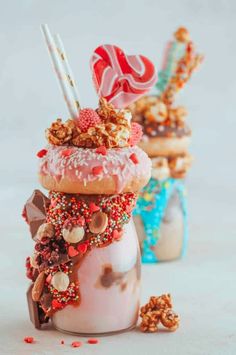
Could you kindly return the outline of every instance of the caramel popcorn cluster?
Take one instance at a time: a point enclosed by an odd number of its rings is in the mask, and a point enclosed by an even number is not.
[[[131,111],[136,120],[144,125],[147,124],[156,122],[157,125],[169,126],[174,127],[184,127],[185,123],[185,119],[187,115],[187,110],[182,106],[175,107],[171,107],[165,103],[162,99],[157,96],[144,96],[134,104],[129,107]]]
[[[176,179],[180,179],[184,178],[191,165],[193,159],[191,155],[187,153],[187,154],[179,156],[167,157],[158,157],[152,158],[152,177],[159,180],[163,180],[171,176]]]
[[[131,127],[130,122],[131,114],[129,110],[117,110],[103,98],[100,98],[99,107],[94,113],[100,118],[97,124],[84,123],[88,126],[86,130],[82,130],[79,124],[80,117],[76,120],[69,119],[64,123],[59,119],[52,123],[51,127],[46,130],[46,137],[49,143],[55,145],[62,145],[67,144],[85,148],[95,148],[101,146],[106,146],[107,148],[124,147],[129,146],[129,141],[131,133]]]
[[[140,118],[142,124],[147,124],[151,122],[156,122],[157,125],[183,127],[187,113],[186,109],[181,106],[173,106],[176,94],[189,80],[192,74],[198,67],[203,60],[203,56],[195,52],[194,44],[191,40],[190,35],[187,29],[181,26],[174,34],[175,42],[184,47],[183,54],[180,59],[172,58],[172,66],[171,73],[169,69],[164,69],[161,74],[165,76],[166,84],[162,88],[159,96],[143,97],[131,106],[131,109],[135,117]],[[164,78],[160,78],[161,81]]]
[[[55,145],[63,145],[69,142],[70,142],[73,137],[73,133],[75,129],[75,126],[73,121],[71,120],[67,120],[64,124],[61,119],[58,119],[54,122],[53,122],[50,128],[46,130],[46,137],[49,143]]]
[[[172,306],[172,302],[170,294],[164,294],[158,297],[152,296],[147,304],[141,307],[140,316],[142,319],[140,326],[140,330],[143,332],[154,332],[158,331],[158,324],[160,323],[171,331],[175,331],[179,326],[180,319],[178,315],[173,311]]]

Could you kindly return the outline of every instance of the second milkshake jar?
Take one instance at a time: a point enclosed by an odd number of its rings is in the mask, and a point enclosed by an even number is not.
[[[186,122],[187,111],[184,107],[175,105],[175,95],[186,83],[190,78],[193,72],[202,61],[203,57],[195,52],[194,47],[187,30],[181,27],[175,33],[174,40],[168,43],[162,69],[159,73],[159,79],[156,85],[158,91],[157,95],[143,97],[130,106],[133,115],[133,119],[143,127],[143,137],[139,144],[152,160],[152,177],[148,185],[143,189],[134,212],[136,226],[142,251],[142,258],[143,262],[151,263],[159,261],[166,261],[178,258],[185,254],[188,234],[187,229],[187,211],[184,179],[191,164],[192,158],[188,151],[191,135],[191,131]]]

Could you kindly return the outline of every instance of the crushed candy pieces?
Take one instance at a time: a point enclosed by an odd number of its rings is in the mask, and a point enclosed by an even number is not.
[[[42,158],[47,154],[47,150],[45,149],[40,150],[37,154],[37,157]]]
[[[107,148],[105,146],[101,146],[96,149],[96,153],[104,155],[104,156],[107,155]]]
[[[158,332],[158,324],[160,323],[170,331],[175,331],[179,326],[180,319],[178,315],[173,311],[172,306],[172,302],[170,294],[164,294],[158,297],[154,296],[150,297],[149,302],[141,308],[140,312],[140,316],[142,319],[140,326],[140,330],[143,332]]]
[[[92,338],[90,339],[88,339],[87,342],[89,344],[97,344],[99,342],[98,339]]]
[[[75,341],[71,343],[71,346],[75,348],[80,347],[82,346],[82,342],[76,341]]]
[[[71,149],[66,149],[61,152],[61,156],[66,157],[70,156],[73,152],[73,150]]]
[[[134,164],[138,164],[139,162],[139,161],[135,153],[132,153],[129,158],[130,158],[130,161],[131,159]]]
[[[29,343],[30,344],[35,343],[35,339],[32,337],[25,337],[24,340],[25,343]]]
[[[36,343],[34,337],[25,337],[23,340],[24,342],[28,344],[32,344]],[[77,348],[82,346],[83,344],[83,342],[81,341],[74,341],[69,345],[72,347]],[[90,338],[87,340],[87,344],[91,344],[94,345],[99,343],[99,340],[95,338]],[[60,342],[61,345],[65,345],[65,342],[63,338]]]
[[[103,169],[103,167],[101,166],[96,166],[92,168],[92,171],[93,175],[100,175],[102,173]]]

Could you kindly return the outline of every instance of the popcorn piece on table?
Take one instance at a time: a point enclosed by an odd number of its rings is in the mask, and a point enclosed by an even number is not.
[[[171,331],[175,331],[179,326],[180,321],[179,317],[172,309],[172,302],[170,294],[164,294],[158,297],[154,296],[150,297],[149,302],[141,308],[140,312],[140,316],[142,319],[140,326],[140,330],[143,332],[154,332],[158,331],[158,324],[161,322],[164,327]]]

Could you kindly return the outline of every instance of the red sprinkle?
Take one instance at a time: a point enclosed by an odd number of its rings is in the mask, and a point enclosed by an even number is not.
[[[98,339],[92,338],[90,339],[88,339],[87,343],[90,344],[97,344],[98,343]]]
[[[134,164],[138,164],[139,162],[139,161],[135,153],[132,153],[129,158],[133,161]]]
[[[101,172],[102,174],[103,168],[102,166],[95,166],[97,167],[93,167],[92,170],[93,175],[100,175]]]
[[[41,158],[45,156],[47,154],[47,150],[45,149],[40,150],[37,154],[37,157]]]
[[[68,251],[68,255],[71,257],[73,257],[79,254],[79,253],[73,246],[69,246]]]
[[[107,150],[105,146],[101,146],[96,149],[96,153],[104,155],[104,156],[107,155]]]
[[[89,208],[90,212],[93,212],[91,213],[99,211],[100,209],[99,205],[98,207],[94,202],[92,202],[89,204]]]
[[[34,343],[35,341],[33,337],[25,337],[24,340],[25,343]]]
[[[77,250],[81,253],[83,254],[86,253],[88,247],[87,243],[81,243],[83,244],[79,244],[77,247]]]
[[[82,346],[82,342],[81,342],[76,341],[72,342],[71,346],[76,348],[77,347],[81,347]]]
[[[61,340],[61,344],[64,345],[64,340]]]
[[[73,149],[66,149],[62,151],[61,152],[61,156],[67,157],[71,155],[73,151],[71,150]]]

